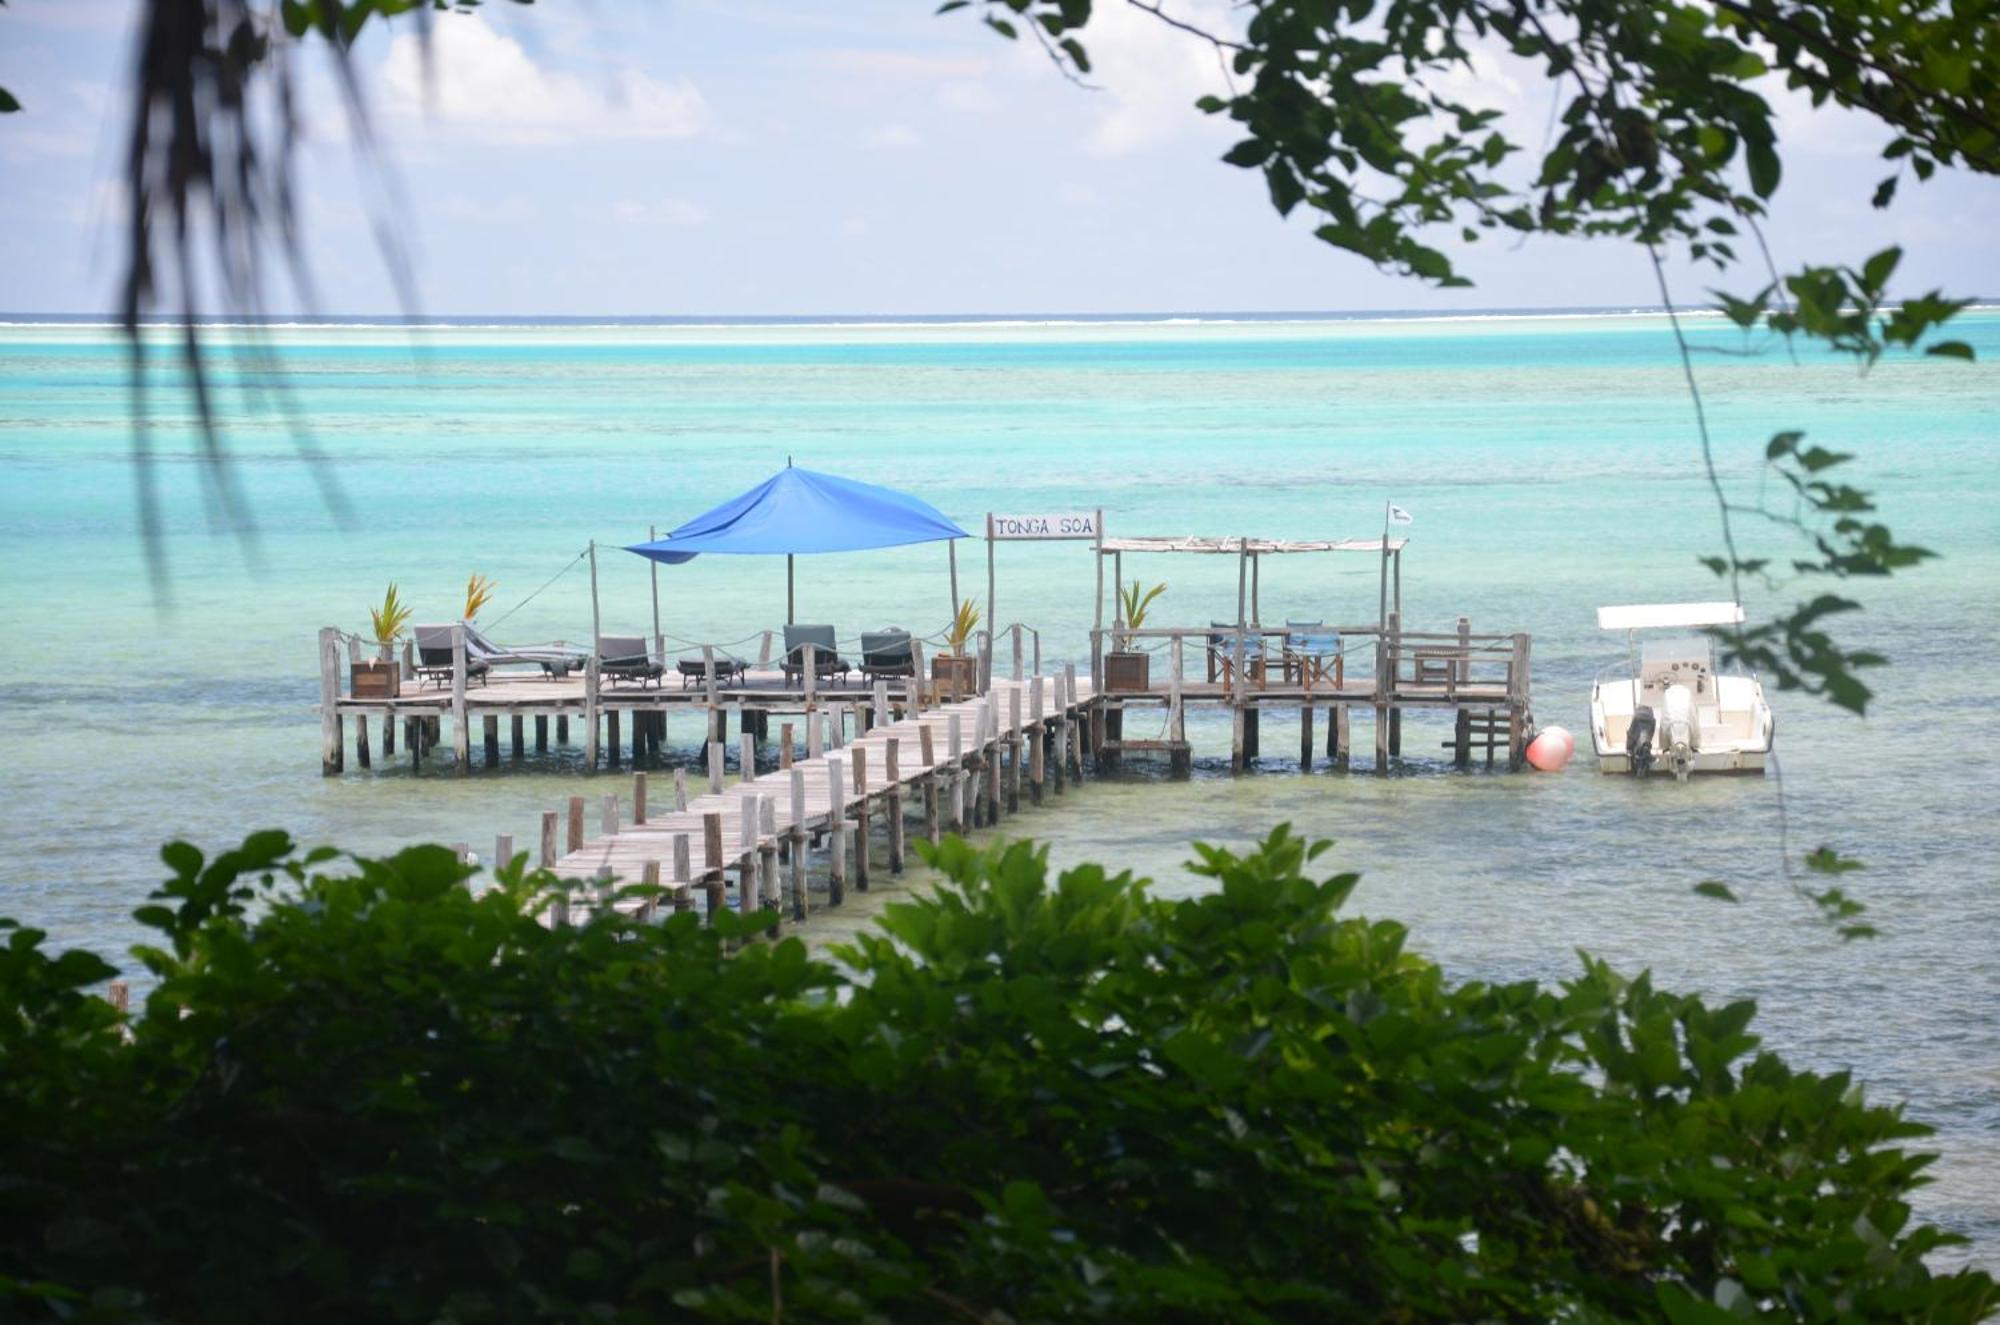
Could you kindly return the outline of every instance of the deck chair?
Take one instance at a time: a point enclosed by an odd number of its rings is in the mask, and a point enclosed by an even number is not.
[[[437,625],[418,625],[413,628],[417,657],[416,674],[420,681],[444,687],[452,684],[453,666],[452,624]],[[468,681],[476,680],[480,685],[485,685],[491,664],[477,654],[469,632],[466,639],[466,673]]]
[[[1232,684],[1236,659],[1237,637],[1237,623],[1211,621],[1211,632],[1207,638],[1207,660],[1208,680],[1212,683]],[[1264,657],[1265,641],[1255,628],[1246,625],[1244,629],[1243,662],[1250,679],[1255,677]]]
[[[742,683],[746,679],[747,664],[740,658],[717,651],[713,659],[717,685]],[[707,671],[707,658],[702,655],[690,655],[677,658],[676,667],[684,690],[704,685]]]
[[[784,629],[785,655],[780,667],[787,683],[802,683],[804,670],[804,650],[808,644],[815,648],[815,679],[826,680],[837,675],[844,678],[853,670],[851,664],[838,656],[835,630],[832,625],[788,625]]]
[[[488,666],[519,665],[534,665],[540,667],[546,676],[557,679],[565,678],[571,670],[583,667],[588,658],[588,651],[559,643],[511,647],[497,645],[485,636],[471,622],[464,624],[468,657],[476,657]]]
[[[911,636],[907,630],[892,628],[879,632],[864,632],[861,636],[861,669],[865,683],[880,678],[906,678],[914,675],[914,656]]]
[[[650,654],[643,637],[599,636],[599,676],[615,684],[634,680],[643,687],[649,683],[658,684],[665,671],[664,665]]]
[[[1321,621],[1299,621],[1287,620],[1283,662],[1286,678],[1309,691],[1317,685],[1331,684],[1335,690],[1344,684],[1344,665],[1340,635]]]

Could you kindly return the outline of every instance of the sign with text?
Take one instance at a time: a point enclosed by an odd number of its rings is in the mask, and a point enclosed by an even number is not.
[[[1093,511],[1055,514],[988,514],[988,537],[994,540],[1095,540],[1100,534],[1098,514]]]

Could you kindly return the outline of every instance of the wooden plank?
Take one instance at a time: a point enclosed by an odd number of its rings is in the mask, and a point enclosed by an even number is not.
[[[321,627],[319,635],[322,735],[322,772],[324,776],[336,775],[344,770],[344,741],[343,722],[338,703],[340,694],[338,641],[340,633],[335,627]]]

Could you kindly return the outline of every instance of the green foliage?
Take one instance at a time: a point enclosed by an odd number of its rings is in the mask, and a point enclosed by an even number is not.
[[[0,86],[0,114],[19,112],[22,108],[19,100],[5,88]]]
[[[1980,1271],[1934,1274],[1922,1258],[1951,1239],[1911,1220],[1907,1199],[1929,1159],[1899,1148],[1926,1130],[1862,1098],[1846,1076],[1796,1072],[1756,1045],[1747,1001],[1714,1009],[1589,962],[1564,986],[1456,984],[1405,948],[1401,926],[1338,915],[1356,877],[1310,872],[1321,850],[1279,830],[1246,855],[1198,847],[1203,896],[1171,901],[1093,865],[1049,879],[1043,856],[1024,843],[978,851],[954,839],[930,855],[950,879],[826,961],[792,938],[724,950],[754,925],[600,916],[557,930],[535,919],[561,883],[512,868],[475,898],[450,852],[429,846],[380,860],[300,853],[272,832],[210,862],[183,843],[163,853],[174,876],[138,915],[159,937],[135,951],[157,983],[129,1022],[89,993],[111,968],[88,954],[48,955],[37,932],[0,926],[0,1315],[102,1322],[280,1320],[1463,1321],[1978,1320],[1995,1306],[1995,1283]]]
[[[377,642],[385,646],[391,645],[399,638],[411,619],[413,611],[400,597],[398,585],[392,581],[388,586],[381,606],[369,608],[372,631]]]
[[[1149,589],[1143,589],[1140,581],[1136,579],[1119,591],[1125,624],[1132,629],[1142,628],[1151,604],[1167,590],[1167,584],[1163,582],[1156,584]]]
[[[951,654],[955,656],[963,656],[967,644],[975,632],[981,619],[981,612],[972,599],[960,601],[954,616],[945,629],[945,641]]]

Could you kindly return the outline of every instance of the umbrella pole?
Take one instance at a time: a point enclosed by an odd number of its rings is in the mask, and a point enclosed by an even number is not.
[[[959,607],[958,580],[957,573],[955,547],[955,539],[947,540],[948,551],[952,617],[955,621]]]
[[[661,630],[658,585],[658,561],[649,558],[651,578],[652,610],[656,652],[662,660],[664,656],[663,634]],[[649,526],[649,541],[657,541],[657,526]]]
[[[788,553],[786,558],[787,570],[787,625],[796,624],[795,615],[794,555]]]

